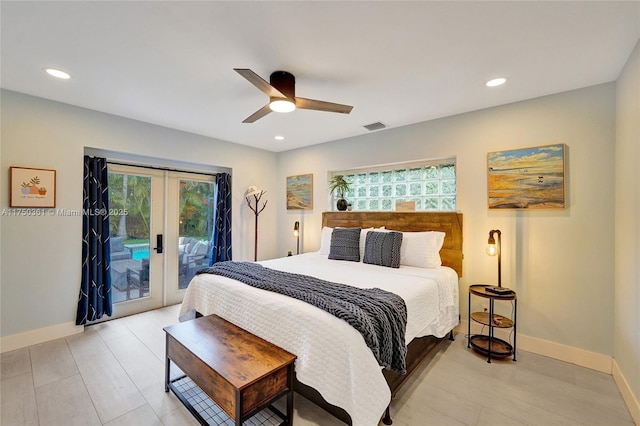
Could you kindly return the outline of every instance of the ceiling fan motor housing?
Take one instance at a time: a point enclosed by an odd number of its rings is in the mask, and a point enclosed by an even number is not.
[[[270,76],[270,84],[278,90],[288,98],[293,100],[295,97],[295,77],[291,73],[284,71],[274,71]]]

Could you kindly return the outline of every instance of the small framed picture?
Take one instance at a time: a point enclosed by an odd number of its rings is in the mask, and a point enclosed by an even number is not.
[[[17,167],[10,167],[10,207],[23,208],[56,208],[56,170],[35,168]]]
[[[306,174],[304,175],[288,176],[286,180],[287,210],[313,210],[313,174]]]

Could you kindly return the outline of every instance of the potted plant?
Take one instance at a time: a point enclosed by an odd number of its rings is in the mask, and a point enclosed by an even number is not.
[[[31,187],[30,183],[22,182],[21,187],[21,193],[27,195],[30,193],[30,187]]]
[[[345,179],[343,175],[334,175],[329,181],[329,185],[330,193],[335,194],[338,198],[336,206],[339,211],[343,211],[347,210],[348,203],[344,198],[345,194],[348,192],[350,184]]]

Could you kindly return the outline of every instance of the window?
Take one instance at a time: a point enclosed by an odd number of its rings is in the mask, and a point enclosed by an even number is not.
[[[456,211],[456,179],[455,158],[436,162],[426,161],[419,163],[397,164],[389,166],[333,172],[332,175],[342,174],[350,184],[350,189],[345,197],[355,211],[395,211],[396,202],[410,201],[415,203],[415,211]]]

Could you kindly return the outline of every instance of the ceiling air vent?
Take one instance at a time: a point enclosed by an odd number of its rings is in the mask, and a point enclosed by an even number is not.
[[[373,131],[383,129],[387,127],[386,125],[381,122],[376,122],[366,125],[363,126],[363,127],[370,131]]]

